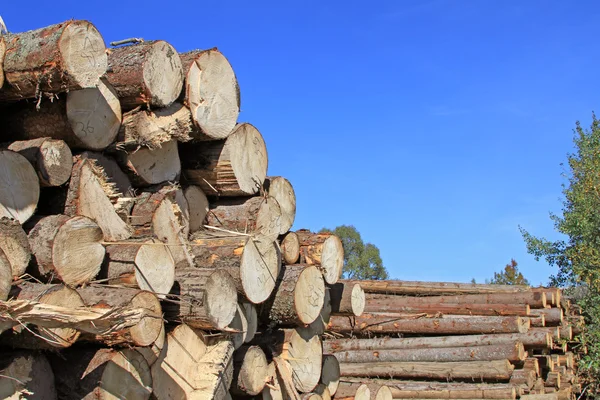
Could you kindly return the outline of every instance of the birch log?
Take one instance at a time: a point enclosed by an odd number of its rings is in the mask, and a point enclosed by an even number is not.
[[[328,233],[315,234],[305,230],[300,230],[296,232],[298,236],[300,247],[300,262],[312,265],[318,265],[321,267],[326,283],[331,284],[335,284],[341,276],[344,262],[344,250],[340,239],[335,235]]]
[[[15,152],[8,150],[0,150],[0,194],[0,217],[6,217],[14,219],[20,222],[21,224],[25,222],[32,216],[36,209],[40,194],[40,187],[37,175],[33,167],[25,157]]]

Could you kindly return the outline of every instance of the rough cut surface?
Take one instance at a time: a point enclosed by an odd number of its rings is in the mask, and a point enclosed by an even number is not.
[[[8,299],[9,293],[11,289],[12,281],[12,269],[9,260],[3,250],[0,249],[0,300],[4,301]],[[0,333],[3,331],[4,327],[0,324]]]
[[[259,394],[265,386],[268,374],[268,364],[264,351],[258,346],[244,346],[236,351],[234,358],[234,369],[233,380],[231,389],[232,393],[242,396],[253,396]]]
[[[27,235],[18,221],[4,217],[0,219],[0,248],[3,252],[8,262],[12,272],[12,277],[17,278],[24,274],[31,258],[31,250]]]
[[[281,239],[280,244],[282,255],[283,262],[288,265],[295,264],[298,262],[300,254],[299,240],[297,234],[294,232],[289,232]]]
[[[0,217],[6,217],[14,219],[22,223],[26,222],[33,214],[37,206],[40,194],[40,187],[38,177],[33,167],[25,157],[15,152],[8,150],[0,150]]]
[[[113,85],[124,108],[131,109],[137,106],[146,104],[153,107],[167,107],[175,101],[181,92],[183,84],[183,72],[180,57],[173,47],[165,41],[159,40],[130,45],[111,49],[108,59],[107,79]]]
[[[280,234],[284,234],[290,230],[294,223],[296,212],[296,198],[294,190],[290,182],[285,177],[268,177],[265,181],[265,191],[279,203],[281,210]]]
[[[200,130],[201,136],[196,138],[213,140],[226,138],[232,131],[235,126],[240,109],[240,93],[238,83],[233,70],[227,59],[214,47],[208,50],[197,50],[186,53],[180,55],[185,74],[184,100],[192,112],[192,117],[194,122]]]
[[[47,138],[40,138],[26,141],[17,141],[10,144],[7,149],[17,152],[27,158],[37,172],[39,179],[41,185],[46,187],[51,186],[59,186],[65,183],[70,178],[72,165],[72,154],[70,149],[64,141]]]
[[[161,144],[159,147],[152,149],[145,147],[139,147],[133,151],[119,151],[116,155],[117,159],[128,174],[133,184],[138,187],[144,187],[165,182],[173,182],[178,180],[181,172],[181,166],[176,140],[172,140]]]
[[[300,245],[300,262],[312,265],[320,265],[322,269],[325,280],[328,284],[335,284],[342,275],[344,260],[344,251],[341,241],[337,236],[327,233],[312,233],[306,230],[300,230],[296,232]]]
[[[5,36],[6,48],[3,67],[7,84],[0,93],[0,100],[15,100],[38,97],[43,93],[56,93],[85,88],[94,87],[107,68],[107,59],[105,45],[101,35],[93,25],[87,21],[72,20],[40,29],[17,34]]]

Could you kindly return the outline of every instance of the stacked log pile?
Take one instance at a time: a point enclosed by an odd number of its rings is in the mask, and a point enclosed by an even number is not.
[[[46,399],[118,398],[123,399],[221,399],[242,397],[328,399],[334,393],[339,376],[335,357],[322,357],[323,313],[333,307],[335,315],[359,314],[365,299],[359,285],[337,285],[343,267],[343,247],[336,236],[305,231],[290,232],[297,211],[294,190],[287,178],[267,176],[268,153],[261,132],[251,124],[238,122],[240,91],[231,65],[216,48],[179,54],[167,41],[141,41],[107,49],[100,34],[90,22],[74,20],[36,30],[0,36],[0,126],[4,144],[0,150],[0,340],[3,355],[0,367],[0,397]]]
[[[359,281],[366,294],[364,313],[360,316],[330,316],[326,328],[329,334],[324,342],[324,352],[335,356],[340,366],[340,381],[335,398],[369,399],[362,391],[369,390],[371,394],[383,390],[395,399],[527,399],[574,399],[581,391],[576,372],[578,348],[573,338],[582,330],[582,319],[558,289],[532,288],[524,286],[463,284],[435,282],[381,281]],[[340,281],[345,285],[358,282]]]

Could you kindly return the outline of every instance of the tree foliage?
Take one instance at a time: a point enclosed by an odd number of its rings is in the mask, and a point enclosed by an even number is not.
[[[518,263],[512,258],[510,263],[506,265],[503,271],[494,273],[494,277],[488,282],[492,284],[513,285],[525,285],[529,286],[531,284],[529,282],[518,269]]]
[[[568,164],[565,173],[568,182],[562,185],[563,201],[562,215],[550,214],[556,231],[564,235],[564,239],[553,241],[536,237],[521,228],[528,250],[538,260],[543,257],[550,265],[558,267],[558,273],[550,278],[551,285],[566,288],[567,293],[580,292],[579,301],[586,319],[587,330],[581,337],[582,345],[587,346],[588,351],[580,364],[580,370],[586,375],[589,385],[588,394],[600,395],[598,383],[600,379],[600,121],[592,114],[592,123],[589,129],[584,129],[578,121],[574,133],[575,151],[567,156]]]
[[[325,232],[334,234],[338,236],[342,242],[344,250],[344,261],[343,276],[347,279],[366,279],[379,280],[388,278],[388,274],[383,264],[378,247],[370,243],[364,243],[360,234],[354,226],[350,225],[341,225],[332,230],[325,228],[320,231],[321,233]]]

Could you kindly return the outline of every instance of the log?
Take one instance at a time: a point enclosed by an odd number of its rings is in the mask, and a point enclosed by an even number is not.
[[[398,294],[405,295],[433,296],[446,295],[471,294],[496,293],[514,293],[527,292],[531,290],[528,286],[514,285],[481,284],[465,283],[439,282],[404,281],[399,280],[362,280],[357,283],[360,283],[366,293]]]
[[[530,331],[526,333],[498,334],[480,335],[451,336],[431,337],[416,337],[398,338],[386,337],[367,339],[333,339],[325,340],[323,344],[324,351],[327,353],[360,350],[414,349],[485,346],[500,345],[518,342],[523,343],[526,348],[550,349],[552,345],[552,338],[545,332],[534,332]]]
[[[82,159],[89,159],[93,160],[94,164],[100,167],[103,171],[110,186],[112,186],[114,190],[118,195],[123,196],[125,201],[128,198],[135,197],[135,191],[128,176],[123,172],[116,161],[112,158],[101,153],[87,151],[78,155]],[[128,217],[131,212],[129,209],[126,214]]]
[[[539,335],[549,334],[555,342],[556,341],[560,341],[561,337],[561,332],[560,327],[532,327],[534,328],[530,328],[530,332],[534,332]]]
[[[502,333],[526,333],[529,328],[528,322],[519,317],[493,317],[477,316],[446,318],[424,318],[419,314],[409,315],[397,314],[364,314],[359,317],[331,316],[327,330],[342,333],[348,332],[361,333],[371,332],[384,333],[436,334],[479,334]]]
[[[516,342],[511,344],[483,346],[419,349],[396,349],[374,350],[353,350],[333,353],[340,363],[399,362],[406,362],[410,361],[421,362],[443,362],[466,361],[490,361],[507,359],[512,362],[524,361],[525,357],[525,351],[522,343]]]
[[[380,400],[389,400],[393,399],[392,393],[391,389],[387,386],[381,383],[371,383],[349,382],[341,382],[338,393],[335,398],[352,398],[359,388],[359,387],[364,386],[368,387],[371,394],[371,399]],[[367,382],[371,382],[368,379]]]
[[[470,315],[493,316],[528,316],[531,310],[528,304],[510,304],[502,303],[494,304],[478,303],[474,304],[454,303],[429,303],[419,304],[416,299],[423,299],[422,297],[418,298],[408,298],[404,296],[371,294],[366,294],[366,299],[365,312],[385,312],[408,313],[444,314],[453,315]]]
[[[375,391],[375,400],[393,400],[393,396],[391,390],[388,386],[382,385],[376,393]]]
[[[510,383],[516,386],[524,385],[528,388],[532,388],[534,385],[537,379],[535,372],[533,370],[517,369],[513,371],[513,373],[510,379]]]
[[[562,298],[562,293],[561,289],[557,288],[533,288],[532,290],[536,292],[543,292],[547,294],[547,298],[551,300],[549,302],[552,306],[556,307],[560,307]]]
[[[132,234],[132,229],[118,215],[110,199],[118,196],[103,170],[90,159],[76,158],[72,171],[65,207],[65,214],[69,216],[82,215],[95,221],[102,230],[104,241],[120,241],[128,239]]]
[[[116,330],[103,335],[99,334],[92,335],[84,334],[81,339],[87,341],[100,342],[108,346],[130,345],[135,346],[148,346],[154,343],[159,336],[163,325],[161,305],[156,295],[150,292],[133,289],[94,285],[80,288],[77,291],[88,307],[100,309],[123,307],[129,307],[142,309],[146,311],[146,315],[135,325]]]
[[[206,196],[200,187],[192,185],[184,189],[184,194],[189,206],[189,232],[193,233],[199,230],[204,226],[207,214],[209,210],[209,203]]]
[[[9,145],[8,149],[16,152],[28,159],[36,171],[39,179],[40,185],[45,187],[52,186],[59,186],[67,182],[71,175],[72,163],[72,152],[64,141],[47,138],[40,138],[31,140],[14,142]]]
[[[265,190],[268,195],[273,198],[279,203],[281,210],[280,234],[282,235],[289,231],[293,225],[296,213],[296,198],[294,190],[290,182],[286,178],[278,176],[280,177],[267,177],[264,183]]]
[[[116,398],[138,400],[149,400],[152,390],[152,379],[149,366],[143,356],[133,349],[110,349],[74,348],[49,356],[55,375],[58,398],[67,400],[84,399],[88,400]]]
[[[150,367],[157,361],[165,345],[166,341],[166,334],[164,324],[163,324],[157,338],[150,346],[142,347],[135,347],[136,351],[140,353],[143,356]]]
[[[128,175],[133,185],[137,187],[145,187],[166,182],[173,182],[178,180],[181,172],[181,164],[178,151],[177,143],[174,139],[160,144],[155,148],[143,147],[139,146],[132,150],[121,150],[125,145],[120,142],[115,144],[116,151],[115,157],[123,169]]]
[[[544,308],[546,304],[546,297],[545,293],[531,292],[503,293],[472,294],[419,297],[417,296],[412,297],[406,296],[399,299],[394,295],[390,295],[367,293],[366,298],[368,303],[383,299],[391,301],[401,301],[403,306],[427,305],[454,304],[516,304],[521,306],[528,305],[532,308]],[[362,281],[359,281],[362,287]]]
[[[324,304],[319,315],[315,320],[315,321],[306,327],[302,328],[298,328],[304,333],[302,334],[310,337],[314,335],[319,335],[319,336],[324,334],[331,315],[331,310],[330,291],[325,289]]]
[[[301,400],[323,400],[322,396],[316,393],[307,393],[309,394],[304,394],[300,396],[301,398]]]
[[[279,274],[281,261],[280,254],[274,242],[261,239],[256,240],[245,236],[239,236],[219,237],[204,235],[199,234],[192,236],[191,248],[196,266],[203,268],[214,268],[227,270],[234,279],[237,291],[254,304],[258,304],[267,300],[273,291]]]
[[[559,400],[558,394],[556,393],[551,393],[547,394],[529,395],[527,395],[521,396],[520,399],[527,400]]]
[[[257,310],[255,305],[251,303],[243,300],[240,304],[244,315],[245,315],[247,323],[246,333],[244,338],[244,342],[247,343],[251,342],[254,338],[256,334],[258,327],[258,319]]]
[[[237,332],[230,335],[230,339],[231,339],[235,350],[237,350],[246,342],[248,327],[248,322],[246,314],[243,309],[242,305],[238,303],[235,315],[232,321],[227,328]]]
[[[327,233],[323,233],[315,234],[303,229],[296,232],[298,236],[300,247],[300,258],[301,262],[311,265],[319,265],[322,269],[325,280],[328,284],[335,284],[341,276],[344,263],[344,252],[341,240],[337,236]]]
[[[193,121],[203,134],[195,138],[210,139],[225,139],[232,131],[236,124],[240,108],[240,92],[236,77],[231,66],[227,60],[217,49],[213,48],[208,50],[196,50],[180,55],[185,76],[184,101],[191,110]]]
[[[237,299],[235,284],[228,272],[219,269],[190,267],[178,267],[175,271],[175,284],[168,298],[174,300],[164,305],[165,316],[167,320],[190,325],[191,327],[210,330],[223,330],[231,323],[236,313]]]
[[[360,383],[354,383],[349,385],[342,382],[339,387],[338,392],[335,398],[347,400],[351,399],[358,400],[370,400],[372,396],[371,391],[369,385]]]
[[[561,389],[561,374],[558,372],[549,372],[546,377],[545,386],[548,387],[553,387],[557,389]]]
[[[281,219],[281,210],[277,201],[270,197],[260,197],[221,199],[210,204],[210,209],[207,215],[207,224],[210,226],[231,231],[263,237],[271,241],[275,241],[279,235]]]
[[[4,399],[16,399],[57,400],[54,375],[53,371],[46,357],[42,353],[20,352],[3,352],[0,361],[0,397]]]
[[[13,276],[13,272],[12,267],[10,261],[3,250],[0,247],[0,300],[4,301],[7,299],[11,288]],[[0,324],[0,334],[4,328],[3,328],[2,324]]]
[[[92,24],[86,21],[72,20],[62,23],[31,31],[5,36],[6,48],[3,67],[6,83],[0,94],[0,101],[12,101],[27,98],[36,98],[46,93],[57,93],[86,88],[94,87],[107,68],[106,48],[102,36]]]
[[[31,258],[31,250],[27,235],[18,221],[4,217],[0,218],[0,249],[2,253],[0,262],[3,266],[1,270],[5,271],[5,267],[7,262],[13,278],[21,277],[25,273]],[[2,272],[0,282],[5,282],[5,274]],[[0,293],[4,292],[0,289]]]
[[[281,384],[283,398],[291,400],[301,400],[301,398],[297,391],[295,387],[293,375],[292,370],[288,362],[280,356],[273,357],[273,363],[275,364],[276,368],[277,375]]]
[[[346,315],[361,316],[365,308],[365,294],[360,285],[356,283],[352,284],[347,284],[339,282],[328,286],[330,292],[331,304],[331,311],[333,315]]]
[[[527,358],[523,364],[523,370],[528,370],[533,371],[536,378],[540,375],[540,368],[539,363],[537,358],[531,356]]]
[[[262,400],[284,400],[283,394],[283,390],[280,384],[278,374],[277,376],[276,366],[273,360],[268,367],[268,378],[267,383],[264,388],[262,394]]]
[[[314,266],[309,266],[301,264],[283,266],[275,288],[275,294],[267,302],[262,309],[262,318],[266,324],[284,326],[305,326],[315,321],[319,315],[324,303],[325,287],[321,272]]]
[[[466,379],[471,380],[475,379],[483,381],[496,381],[509,380],[514,368],[507,359],[494,361],[448,362],[443,363],[431,362],[388,362],[366,363],[340,363],[340,372],[342,377],[350,376],[359,377],[370,377],[387,376],[393,378],[412,378],[439,380]]]
[[[133,45],[120,47],[111,49],[108,59],[107,79],[115,88],[123,108],[131,109],[141,105],[156,107],[167,107],[175,101],[181,92],[183,85],[183,71],[180,57],[173,47],[167,42],[159,40],[160,41],[148,41]]]
[[[328,388],[330,395],[336,395],[340,384],[340,367],[338,359],[332,355],[323,355],[323,361],[320,381]]]
[[[536,316],[544,316],[545,325],[550,326],[556,326],[560,325],[563,321],[564,316],[562,308],[544,308],[542,309],[535,309],[531,311],[531,315]]]
[[[65,141],[71,148],[94,150],[103,150],[115,140],[121,123],[121,108],[114,89],[102,79],[89,88],[72,91],[56,99],[39,103],[18,103],[4,109],[0,114],[1,124],[7,127],[10,134],[9,138],[23,140],[45,138],[50,138]]]
[[[545,320],[545,316],[543,315],[538,315],[540,316],[530,317],[529,316],[530,324],[533,327],[545,327],[546,325]]]
[[[152,367],[153,389],[154,396],[158,399],[225,399],[232,381],[233,367],[232,359],[233,353],[233,344],[227,340],[222,340],[213,345],[206,346],[202,338],[202,332],[194,330],[186,325],[180,325],[167,335],[167,342],[160,357]]]
[[[8,150],[0,150],[0,170],[2,171],[0,187],[0,217],[6,217],[14,219],[18,221],[22,224],[28,220],[34,213],[37,206],[40,194],[40,189],[39,180],[33,167],[25,157],[15,152]]]
[[[322,384],[317,385],[315,389],[314,388],[314,393],[319,395],[320,397],[321,395],[322,400],[331,400],[332,396],[327,385],[325,385],[321,383]]]
[[[63,215],[55,215],[42,218],[30,232],[28,237],[32,252],[35,258],[39,275],[51,280],[58,279],[67,284],[74,286],[89,282],[99,273],[105,254],[105,249],[101,243],[102,239],[102,232],[98,225],[90,219],[82,216],[70,217]]]
[[[109,285],[120,285],[154,292],[160,299],[170,292],[175,280],[175,263],[168,247],[156,239],[108,245],[106,249],[106,257],[102,268],[106,273]]]
[[[281,252],[284,263],[289,265],[296,264],[299,260],[300,255],[299,240],[297,234],[294,232],[287,232],[280,241]]]
[[[262,186],[266,177],[268,158],[265,143],[259,131],[250,124],[244,123],[236,126],[231,134],[224,140],[209,142],[193,142],[180,144],[183,173],[189,183],[197,185],[209,196],[222,196],[227,197],[252,195],[258,193]]]
[[[234,368],[233,379],[231,387],[232,394],[243,396],[252,396],[257,395],[264,389],[268,375],[268,363],[264,352],[257,346],[243,346],[235,352],[233,362]]]

